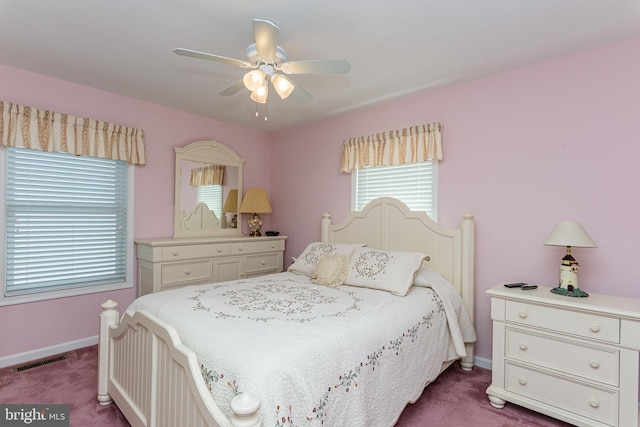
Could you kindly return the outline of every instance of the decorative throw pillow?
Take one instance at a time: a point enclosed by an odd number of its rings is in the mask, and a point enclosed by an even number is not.
[[[321,258],[330,255],[345,255],[350,256],[355,249],[364,246],[363,244],[329,243],[319,242],[311,242],[295,261],[287,270],[291,272],[308,276],[313,276],[316,262]]]
[[[355,286],[384,290],[400,296],[405,296],[413,283],[415,273],[421,266],[426,254],[411,252],[387,251],[363,247],[358,249],[352,254],[350,269],[345,284]]]
[[[311,279],[311,282],[330,287],[336,287],[343,284],[349,272],[350,263],[350,259],[349,255],[329,255],[319,259],[315,265],[314,271],[314,275]]]

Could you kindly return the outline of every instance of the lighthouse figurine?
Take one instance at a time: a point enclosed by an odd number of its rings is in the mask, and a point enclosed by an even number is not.
[[[566,246],[566,254],[562,259],[560,271],[560,278],[559,285],[551,290],[552,293],[574,297],[588,297],[588,293],[581,290],[578,285],[578,277],[579,265],[571,253],[571,247],[598,247],[587,233],[580,223],[575,221],[561,221],[552,232],[549,237],[545,240],[544,245],[559,246]]]

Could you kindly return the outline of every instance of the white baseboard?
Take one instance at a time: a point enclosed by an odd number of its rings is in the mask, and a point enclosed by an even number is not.
[[[485,369],[492,370],[492,360],[490,359],[483,358],[479,357],[475,356],[477,357],[474,357],[474,365]]]
[[[36,360],[63,353],[67,351],[73,350],[98,344],[98,335],[89,337],[52,346],[21,353],[0,358],[0,368],[17,365]]]

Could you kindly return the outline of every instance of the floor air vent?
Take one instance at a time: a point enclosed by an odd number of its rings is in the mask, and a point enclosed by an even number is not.
[[[61,355],[55,356],[50,358],[41,360],[23,365],[13,368],[14,373],[20,372],[41,366],[50,364],[59,361],[66,360],[68,357],[66,353]]]

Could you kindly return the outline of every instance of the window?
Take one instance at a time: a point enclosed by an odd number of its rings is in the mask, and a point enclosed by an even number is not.
[[[5,283],[0,303],[5,304],[30,301],[131,287],[132,255],[132,211],[134,167],[122,161],[11,147],[0,151],[6,166],[0,189],[3,194],[6,208],[2,232],[2,275]]]
[[[352,170],[352,210],[361,211],[367,203],[378,197],[394,197],[405,203],[411,210],[424,211],[435,221],[437,221],[437,161],[428,161],[424,162],[385,166],[367,167]]]
[[[201,185],[197,187],[197,203],[205,203],[211,211],[215,214],[218,219],[222,217],[222,185]]]

